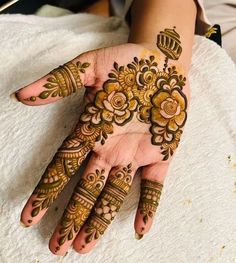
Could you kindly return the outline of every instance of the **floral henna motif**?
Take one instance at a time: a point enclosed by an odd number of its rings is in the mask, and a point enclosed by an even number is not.
[[[58,243],[60,246],[64,244],[66,240],[72,240],[86,220],[104,186],[105,182],[105,175],[104,177],[105,170],[97,170],[93,173],[90,173],[80,180],[78,185],[77,185],[74,193],[65,211],[61,221],[60,237]]]
[[[167,29],[158,35],[157,40],[157,47],[164,53],[166,57],[164,69],[160,69],[154,56],[151,56],[147,59],[138,59],[136,56],[133,61],[125,66],[119,66],[115,61],[113,70],[108,75],[109,79],[104,82],[102,90],[97,91],[93,103],[88,103],[80,117],[80,121],[72,135],[67,138],[48,167],[34,192],[36,199],[33,203],[33,210],[31,215],[35,216],[43,209],[48,208],[69,180],[71,176],[75,174],[85,157],[94,147],[96,142],[104,144],[108,137],[108,135],[113,133],[114,125],[122,126],[129,122],[135,117],[141,122],[145,123],[150,126],[151,140],[152,144],[159,146],[164,160],[168,160],[173,154],[178,146],[182,132],[183,127],[187,118],[187,99],[183,91],[186,80],[184,76],[178,74],[175,66],[168,67],[168,59],[177,60],[181,54],[182,49],[180,45],[179,36],[174,29]],[[67,96],[81,86],[80,74],[85,72],[85,68],[89,67],[89,63],[82,64],[69,62],[63,66],[53,71],[47,84],[53,85],[48,90],[53,91],[47,96],[53,96],[53,92],[57,90],[57,96]]]
[[[36,197],[32,204],[33,210],[32,208],[31,216],[34,217],[38,215],[41,210],[46,209],[51,205],[68,182],[73,175],[77,172],[81,164],[91,150],[94,146],[96,137],[99,136],[99,131],[91,128],[86,125],[78,125],[73,134],[66,138],[62,145],[47,168],[38,184],[33,193]]]
[[[44,86],[46,90],[41,92],[38,96],[32,96],[24,100],[35,102],[33,101],[36,101],[37,97],[41,99],[46,99],[49,97],[65,97],[70,95],[75,92],[83,86],[82,81],[81,83],[80,73],[85,73],[85,69],[91,64],[87,63],[88,62],[82,64],[79,60],[76,64],[72,62],[69,62],[51,71],[50,74],[51,76],[46,80],[48,81]]]
[[[161,152],[163,155],[163,160],[167,160],[174,152],[178,146],[182,132],[182,130],[187,118],[187,100],[186,95],[182,91],[187,79],[178,73],[175,66],[167,68],[168,59],[177,60],[181,54],[182,49],[180,45],[179,36],[174,29],[167,29],[158,35],[157,46],[166,56],[164,69],[160,70],[154,56],[150,56],[149,59],[139,59],[135,57],[133,62],[125,66],[119,66],[114,62],[114,69],[109,74],[109,79],[103,84],[103,90],[97,92],[93,103],[87,104],[84,112],[81,116],[80,120],[83,125],[87,123],[97,129],[101,128],[99,139],[103,145],[108,136],[104,126],[110,127],[109,131],[112,133],[112,128],[114,124],[121,126],[132,120],[135,112],[138,120],[151,125],[150,130],[152,137],[152,144],[161,146]]]
[[[140,210],[140,212],[143,216],[143,220],[144,224],[147,224],[149,218],[153,218],[159,204],[159,200],[160,198],[163,185],[157,182],[152,181],[147,179],[142,179],[141,182],[141,194],[139,203],[138,207]]]
[[[132,181],[132,175],[131,177],[132,170],[131,163],[126,167],[124,167],[109,176],[105,187],[98,199],[94,208],[87,222],[86,230],[85,231],[87,234],[85,241],[86,243],[90,243],[92,240],[97,239],[102,235],[103,235],[108,226],[112,221],[116,215],[129,191]]]

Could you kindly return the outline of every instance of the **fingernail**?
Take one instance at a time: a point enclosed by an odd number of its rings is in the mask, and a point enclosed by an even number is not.
[[[30,226],[25,225],[22,221],[20,221],[20,225],[25,228],[29,227]]]
[[[135,237],[138,241],[139,240],[143,238],[143,234],[141,234],[135,233]]]
[[[17,96],[17,92],[13,92],[10,96],[11,100],[16,101],[14,102],[19,102],[19,100]]]

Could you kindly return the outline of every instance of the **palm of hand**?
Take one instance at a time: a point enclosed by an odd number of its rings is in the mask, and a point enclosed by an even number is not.
[[[73,241],[77,251],[84,253],[90,250],[114,218],[130,188],[133,177],[138,168],[142,167],[142,184],[141,196],[135,224],[136,232],[143,234],[149,230],[160,196],[163,181],[167,171],[169,161],[178,145],[187,116],[187,104],[188,90],[185,85],[186,79],[176,71],[176,66],[167,66],[168,58],[155,51],[144,50],[141,46],[129,44],[100,50],[86,54],[62,67],[52,71],[51,76],[46,78],[47,82],[44,86],[48,89],[37,96],[33,96],[23,99],[30,103],[44,98],[49,102],[57,97],[64,97],[74,92],[73,87],[81,83],[83,78],[86,85],[94,88],[87,88],[85,96],[88,101],[76,127],[70,136],[66,139],[49,165],[22,213],[22,220],[26,225],[31,225],[39,221],[48,208],[58,195],[72,176],[77,172],[81,164],[88,154],[92,152],[87,168],[77,186],[60,223],[55,232],[50,242],[50,249],[57,254],[64,254]]]

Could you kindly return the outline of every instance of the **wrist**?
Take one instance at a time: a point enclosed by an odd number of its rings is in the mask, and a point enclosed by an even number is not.
[[[191,58],[192,46],[195,27],[196,13],[196,5],[194,0],[188,0],[184,1],[180,0],[168,0],[164,1],[160,0],[149,0],[147,5],[147,0],[134,0],[131,10],[131,26],[129,38],[129,42],[141,45],[148,49],[157,50],[157,35],[162,31],[166,29],[171,29],[175,28],[176,31],[180,36],[181,45],[182,49],[182,53],[180,57],[178,62],[184,65],[185,69],[188,69],[190,64]]]

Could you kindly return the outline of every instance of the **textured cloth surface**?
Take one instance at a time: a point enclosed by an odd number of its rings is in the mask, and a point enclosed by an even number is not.
[[[165,184],[154,226],[149,233],[140,241],[134,239],[133,222],[139,194],[139,177],[136,176],[129,195],[116,219],[94,250],[86,255],[80,255],[71,250],[64,259],[51,254],[47,247],[48,240],[64,209],[78,177],[74,178],[40,223],[35,227],[23,229],[19,223],[20,211],[53,155],[77,119],[80,111],[82,92],[54,104],[37,107],[27,107],[19,103],[12,102],[9,97],[10,93],[47,73],[51,69],[85,51],[96,48],[125,42],[127,38],[127,30],[120,20],[113,18],[104,18],[85,14],[54,18],[43,18],[31,16],[9,15],[0,15],[0,33],[1,37],[0,66],[1,77],[0,86],[0,139],[1,157],[0,162],[1,172],[0,195],[0,263],[29,263],[33,262],[48,263],[60,262],[103,263],[190,263],[220,262],[225,263],[236,262],[236,222],[235,218],[236,204],[236,171],[233,167],[233,162],[236,157],[236,74],[234,64],[223,49],[203,37],[196,37],[193,49],[194,53],[190,75],[192,98],[189,117],[180,147],[171,165]]]

